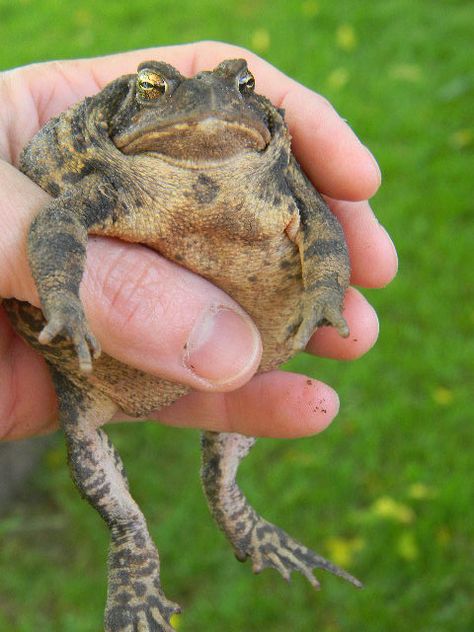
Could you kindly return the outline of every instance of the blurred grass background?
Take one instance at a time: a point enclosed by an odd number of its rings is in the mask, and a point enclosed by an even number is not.
[[[474,527],[472,398],[473,384],[473,128],[472,2],[459,0],[361,2],[320,0],[161,1],[137,0],[130,2],[0,0],[0,69],[52,58],[87,56],[135,48],[213,38],[249,47],[289,74],[328,97],[378,157],[385,180],[373,203],[374,209],[395,240],[400,254],[400,275],[386,290],[365,292],[381,316],[380,342],[368,356],[350,365],[301,356],[292,367],[329,382],[339,390],[342,403],[339,419],[322,436],[298,441],[261,441],[242,469],[241,484],[262,513],[366,582],[362,592],[319,572],[324,589],[316,595],[302,577],[295,577],[289,587],[272,571],[253,578],[248,565],[236,564],[228,547],[211,522],[198,483],[198,433],[145,424],[112,428],[111,433],[127,464],[135,496],[145,512],[162,555],[162,577],[167,595],[186,606],[177,623],[178,631],[361,632],[465,632],[474,629]],[[80,499],[68,477],[62,444],[58,439],[27,490],[0,523],[0,632],[86,632],[100,629],[105,590],[106,531],[97,515]]]

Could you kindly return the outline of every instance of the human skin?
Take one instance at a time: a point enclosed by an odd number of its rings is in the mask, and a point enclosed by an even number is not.
[[[154,416],[164,423],[260,436],[289,437],[309,435],[324,429],[337,413],[339,404],[336,392],[322,382],[280,370],[254,376],[261,355],[261,342],[256,328],[234,301],[215,286],[142,246],[94,236],[89,241],[86,270],[80,294],[92,329],[108,354],[145,371],[189,385],[195,390]],[[34,214],[49,200],[48,195],[16,169],[21,149],[47,120],[85,96],[96,93],[117,76],[131,72],[145,59],[160,59],[172,64],[185,76],[213,67],[226,58],[245,57],[256,79],[257,91],[269,97],[277,107],[284,107],[292,138],[293,152],[318,190],[324,195],[344,230],[350,253],[353,285],[372,288],[385,286],[397,272],[397,257],[392,241],[376,219],[367,200],[374,195],[380,184],[380,172],[374,159],[326,99],[299,84],[248,51],[224,43],[202,42],[194,44],[136,51],[101,58],[36,64],[0,74],[0,247],[0,295],[40,305],[26,257],[26,233]],[[21,438],[53,430],[57,425],[57,402],[45,361],[15,334],[0,306],[0,439]],[[308,342],[307,351],[318,356],[349,360],[363,355],[376,341],[379,324],[374,310],[357,290],[351,287],[346,294],[344,314],[352,334],[344,340],[331,328],[320,328]],[[228,307],[213,320],[216,305]]]

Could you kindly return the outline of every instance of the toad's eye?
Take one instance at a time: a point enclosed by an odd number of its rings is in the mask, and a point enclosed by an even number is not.
[[[167,93],[168,89],[168,83],[162,76],[155,71],[147,69],[143,69],[139,71],[137,78],[137,88],[139,96],[146,100],[153,100]]]
[[[238,77],[238,87],[240,92],[245,93],[252,92],[255,87],[255,81],[254,77],[250,71],[246,70]]]

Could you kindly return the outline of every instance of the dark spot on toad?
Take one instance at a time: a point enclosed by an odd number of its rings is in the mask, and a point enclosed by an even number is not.
[[[288,337],[290,337],[294,336],[301,324],[301,319],[299,320],[289,324],[286,329],[286,333]]]
[[[83,204],[84,222],[87,228],[88,228],[95,224],[107,221],[109,219],[113,216],[113,212],[116,205],[116,200],[111,191],[102,191],[101,194],[97,194]],[[106,194],[110,192],[110,196]]]
[[[59,185],[55,182],[51,182],[47,184],[47,189],[48,193],[54,197],[58,197],[60,193],[60,189]]]
[[[62,179],[64,183],[70,184],[74,184],[78,183],[81,179],[90,174],[94,172],[99,170],[102,165],[100,161],[93,159],[84,162],[82,166],[79,171],[70,171],[63,174]]]
[[[84,107],[79,107],[78,110],[77,115],[72,118],[70,122],[72,143],[74,148],[76,152],[82,153],[86,151],[88,147],[85,137],[84,137],[82,124],[84,119]]]
[[[132,585],[136,595],[139,596],[144,596],[146,592],[146,586],[144,583],[136,581]]]
[[[219,185],[210,177],[204,174],[199,174],[197,180],[192,187],[195,199],[198,203],[203,204],[208,204],[212,202],[216,197],[219,191]]]
[[[340,241],[333,239],[326,239],[318,238],[306,247],[305,251],[305,255],[309,257],[313,257],[324,258],[333,255],[339,251],[340,247]]]

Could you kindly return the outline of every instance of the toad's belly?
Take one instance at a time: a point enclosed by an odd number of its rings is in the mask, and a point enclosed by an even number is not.
[[[297,248],[283,232],[280,236],[253,241],[247,241],[238,238],[223,240],[222,236],[216,237],[197,233],[173,237],[173,241],[163,240],[147,244],[166,257],[201,275],[222,289],[241,305],[257,324],[263,340],[262,370],[267,370],[281,364],[297,351],[292,344],[294,334],[301,323],[303,295],[300,256]]]

